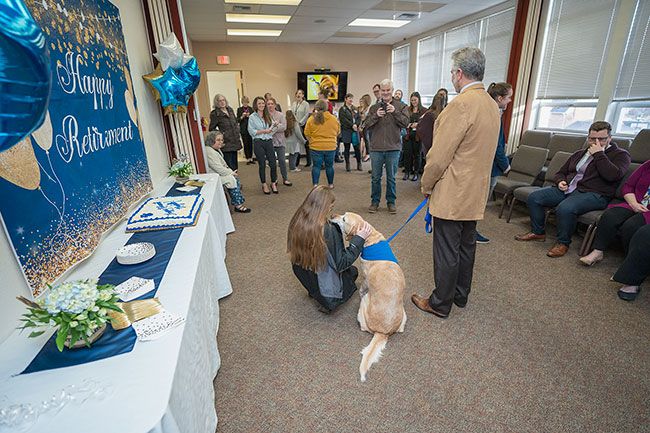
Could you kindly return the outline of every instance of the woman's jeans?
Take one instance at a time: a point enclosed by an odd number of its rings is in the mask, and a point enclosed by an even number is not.
[[[319,151],[311,149],[312,169],[311,171],[312,175],[312,185],[318,185],[319,183],[321,168],[323,161],[325,164],[325,170],[328,182],[329,185],[333,185],[334,181],[334,167],[333,167],[336,150],[326,151]]]
[[[288,180],[287,167],[286,165],[285,146],[280,146],[274,148],[276,155],[280,168],[280,170],[283,180]]]
[[[276,156],[271,139],[264,140],[260,139],[255,139],[253,143],[255,155],[257,159],[259,170],[259,175],[261,183],[266,183],[266,177],[265,170],[267,159],[269,164],[271,176],[271,182],[273,183],[277,182],[277,169]]]

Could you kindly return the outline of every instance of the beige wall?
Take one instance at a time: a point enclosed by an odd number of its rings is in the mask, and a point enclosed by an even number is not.
[[[288,98],[293,99],[297,83],[296,72],[311,71],[315,68],[325,67],[335,71],[348,71],[348,92],[353,93],[356,101],[365,93],[372,94],[372,85],[386,78],[390,78],[391,58],[391,46],[385,45],[313,44],[253,43],[207,42],[192,41],[192,53],[197,59],[202,73],[209,71],[243,70],[244,93],[252,99],[256,96],[261,96],[267,91],[272,93],[285,110]],[[202,80],[196,93],[202,117],[208,117],[211,109],[206,81]],[[216,60],[217,55],[230,55],[231,65],[217,65]],[[229,101],[233,107],[239,106],[233,101]]]

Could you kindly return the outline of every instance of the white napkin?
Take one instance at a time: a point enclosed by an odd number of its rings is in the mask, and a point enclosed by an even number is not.
[[[163,336],[177,326],[185,322],[185,318],[165,310],[155,315],[144,319],[131,324],[136,332],[139,341],[150,341],[155,340]]]
[[[145,279],[134,276],[115,287],[115,291],[123,302],[127,302],[137,298],[155,289],[155,284],[153,279]]]

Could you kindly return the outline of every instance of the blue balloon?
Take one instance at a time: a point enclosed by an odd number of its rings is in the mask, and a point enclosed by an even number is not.
[[[181,69],[178,73],[179,77],[186,85],[185,91],[188,96],[188,101],[190,96],[195,92],[198,87],[200,80],[200,72],[196,58],[192,58],[178,69]]]
[[[191,96],[197,88],[200,81],[200,71],[196,59],[194,57],[184,65],[176,69],[170,67],[159,77],[150,80],[151,85],[157,90],[160,96],[161,104],[163,108],[169,108],[173,111],[178,111],[179,107],[186,107]]]
[[[35,22],[22,0],[2,0],[0,9],[0,152],[7,150],[38,128],[43,122],[47,110],[52,83],[50,57],[41,28]]]

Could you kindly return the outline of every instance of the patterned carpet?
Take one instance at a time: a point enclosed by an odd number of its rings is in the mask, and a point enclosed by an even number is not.
[[[355,318],[359,302],[357,295],[331,315],[321,314],[293,275],[286,253],[286,232],[289,220],[311,187],[310,172],[291,173],[292,187],[280,187],[280,195],[262,195],[255,166],[239,162],[246,204],[253,209],[251,214],[232,214],[237,231],[228,237],[227,264],[235,293],[221,301],[221,322],[218,339],[223,364],[215,381],[218,433],[259,432],[650,432],[650,319],[650,294],[643,292],[634,303],[621,302],[616,295],[617,284],[608,280],[623,256],[616,250],[591,269],[578,264],[577,251],[581,238],[577,235],[568,255],[555,260],[544,256],[556,235],[552,226],[546,243],[518,243],[512,237],[529,229],[525,208],[519,208],[510,224],[498,219],[498,205],[489,204],[485,220],[479,223],[480,232],[492,240],[490,244],[478,245],[472,294],[465,309],[454,308],[446,321],[417,310],[409,299],[413,291],[428,296],[432,289],[432,236],[425,233],[420,215],[392,243],[407,279],[405,306],[408,318],[405,334],[391,336],[380,361],[370,369],[366,384],[359,381],[360,352],[369,342],[372,335],[360,331]],[[417,182],[398,180],[398,215],[389,215],[383,200],[378,214],[368,214],[370,187],[369,163],[364,164],[364,172],[345,173],[343,164],[336,164],[336,212],[356,211],[387,236],[397,229],[422,199]]]

